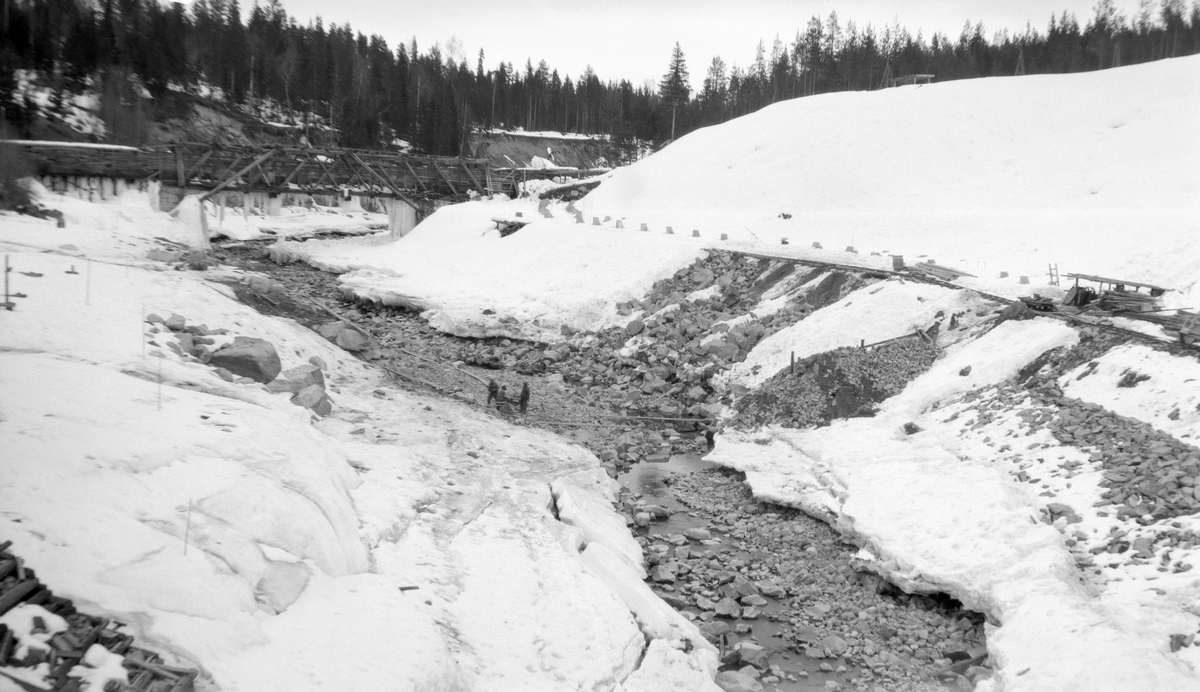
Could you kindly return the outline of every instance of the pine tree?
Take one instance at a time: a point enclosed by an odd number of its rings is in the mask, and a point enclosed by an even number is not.
[[[684,55],[678,42],[674,46],[669,68],[659,85],[661,98],[672,106],[671,140],[675,138],[675,116],[677,107],[686,104],[690,95],[689,73],[687,69]]]

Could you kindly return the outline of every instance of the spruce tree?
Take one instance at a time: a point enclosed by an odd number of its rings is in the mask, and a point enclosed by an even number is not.
[[[672,108],[671,140],[675,138],[675,115],[677,107],[687,103],[690,95],[689,76],[684,56],[678,41],[674,47],[668,71],[660,83],[660,95]]]

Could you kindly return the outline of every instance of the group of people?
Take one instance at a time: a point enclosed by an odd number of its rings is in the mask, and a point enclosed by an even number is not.
[[[506,385],[497,385],[496,380],[489,380],[487,387],[488,393],[487,406],[495,405],[498,411],[511,414],[513,410],[513,403],[509,398]],[[531,393],[529,383],[524,383],[517,400],[517,410],[522,414],[526,413]]]

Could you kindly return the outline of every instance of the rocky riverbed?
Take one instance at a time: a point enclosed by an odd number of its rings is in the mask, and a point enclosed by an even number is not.
[[[986,650],[982,616],[965,610],[953,599],[905,595],[870,573],[857,569],[856,547],[842,541],[832,527],[801,512],[755,501],[738,472],[717,468],[698,468],[702,462],[676,458],[662,468],[640,468],[621,478],[630,485],[621,502],[645,549],[652,584],[662,598],[699,624],[703,633],[722,648],[727,689],[812,690],[892,690],[967,689],[991,672],[982,665]]]
[[[679,458],[699,459],[723,409],[725,425],[806,427],[849,416],[869,416],[879,402],[895,394],[938,359],[936,333],[920,333],[863,348],[843,348],[802,359],[735,401],[713,379],[744,359],[757,342],[882,277],[717,252],[657,283],[646,297],[617,306],[630,320],[628,327],[569,334],[559,343],[543,344],[507,338],[465,339],[437,332],[412,312],[346,299],[333,276],[303,265],[262,263],[263,248],[245,245],[222,251],[224,260],[267,273],[275,287],[236,286],[239,296],[263,310],[292,317],[318,331],[345,323],[368,337],[359,354],[391,372],[397,385],[485,406],[489,380],[506,389],[510,400],[527,383],[534,392],[525,415],[493,411],[516,425],[539,426],[562,434],[593,450],[611,474],[627,482],[620,504],[645,551],[650,583],[662,597],[696,623],[723,652],[721,685],[728,690],[905,689],[968,688],[989,675],[982,615],[962,610],[960,604],[945,597],[905,595],[859,566],[856,547],[843,542],[833,528],[800,512],[755,501],[738,473],[695,465],[677,469]],[[1194,511],[1200,496],[1192,479],[1200,466],[1199,450],[1135,421],[1063,395],[1055,380],[1120,342],[1099,332],[1084,332],[1080,345],[1048,353],[1009,382],[968,394],[957,413],[968,430],[1016,409],[1028,431],[1047,429],[1059,443],[1079,447],[1105,463],[1106,504],[1123,519],[1143,525]],[[1182,530],[1128,539],[1116,531],[1101,545],[1079,541],[1079,565],[1086,569],[1096,551],[1135,551],[1149,561],[1161,547],[1194,545],[1200,537]],[[1051,504],[1047,521],[1071,524],[1073,508]],[[1121,386],[1136,387],[1145,378],[1128,372]],[[1004,440],[996,440],[997,455],[1012,452]],[[1160,571],[1190,568],[1167,562]],[[1034,468],[1021,481],[1039,482]],[[987,306],[974,315],[990,319]]]
[[[620,307],[641,316],[627,328],[574,336],[553,346],[502,338],[462,339],[433,330],[413,312],[343,298],[334,276],[303,265],[262,262],[263,248],[250,245],[223,250],[226,260],[267,273],[278,286],[267,291],[237,287],[241,297],[264,311],[288,316],[318,330],[336,315],[370,336],[371,344],[361,355],[394,373],[396,383],[484,406],[487,381],[494,380],[512,395],[529,381],[534,392],[526,415],[507,416],[513,424],[543,427],[568,436],[595,452],[612,475],[674,466],[673,460],[705,452],[716,398],[707,380],[743,357],[761,339],[877,279],[718,252],[657,285],[647,298]],[[799,512],[757,503],[737,473],[713,469],[671,474],[656,505],[635,488],[622,495],[622,507],[646,551],[651,584],[665,599],[695,621],[724,651],[722,684],[728,689],[927,689],[946,685],[967,687],[988,669],[978,666],[984,645],[980,615],[963,611],[956,602],[906,596],[867,572],[856,569],[855,548],[840,541],[832,527]],[[916,339],[865,350],[850,349],[809,369],[803,383],[825,401],[829,390],[842,388],[811,422],[847,413],[852,392],[855,412],[929,366],[933,350]],[[777,302],[770,310],[757,309],[765,295]],[[758,412],[779,420],[778,410]]]

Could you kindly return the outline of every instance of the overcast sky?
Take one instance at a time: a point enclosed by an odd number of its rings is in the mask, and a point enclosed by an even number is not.
[[[927,0],[920,2],[870,0],[682,0],[342,0],[281,0],[287,11],[303,24],[320,15],[326,24],[350,22],[355,31],[383,36],[393,48],[415,36],[422,53],[435,43],[445,48],[455,38],[472,69],[481,47],[485,52],[485,69],[492,70],[502,60],[522,69],[528,57],[536,64],[543,59],[562,76],[578,77],[589,63],[602,80],[656,81],[665,73],[674,43],[679,42],[686,57],[694,88],[701,84],[705,70],[715,55],[744,67],[752,61],[758,40],[763,40],[768,50],[777,34],[787,44],[814,14],[826,18],[835,9],[843,27],[851,19],[861,28],[870,23],[877,27],[897,19],[915,35],[920,29],[927,41],[935,30],[956,38],[966,21],[982,21],[989,38],[1002,27],[1018,33],[1029,23],[1044,34],[1051,15],[1071,10],[1083,26],[1092,15],[1096,0]],[[1137,0],[1116,0],[1116,6],[1128,16],[1136,13]],[[243,11],[252,3],[243,0]]]

